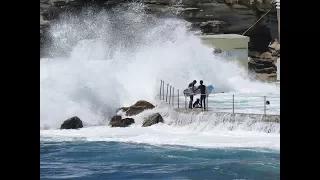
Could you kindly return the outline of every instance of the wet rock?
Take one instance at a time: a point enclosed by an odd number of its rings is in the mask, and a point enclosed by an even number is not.
[[[153,109],[155,106],[148,102],[143,100],[139,100],[141,101],[138,101],[133,105],[129,107],[121,107],[120,110],[124,111],[127,116],[133,116],[138,114],[144,111],[145,110],[149,109]]]
[[[268,80],[270,79],[274,79],[274,73],[276,73],[277,67],[276,68],[276,63],[278,59],[280,56],[280,43],[275,39],[270,42],[268,46],[268,50],[264,52],[263,52],[259,55],[260,52],[253,51],[249,51],[248,57],[249,55],[250,59],[250,62],[249,60],[248,67],[249,71],[256,73],[263,74],[258,76],[258,79]],[[270,74],[270,76],[266,77],[265,73],[266,74]]]
[[[113,116],[110,121],[109,124],[110,125],[113,127],[120,127],[121,125],[121,121],[122,117],[117,115],[115,116]]]
[[[255,72],[258,73],[268,73],[266,74],[276,73],[276,71],[275,67],[268,67],[270,68],[256,69]]]
[[[73,116],[75,117],[70,118],[63,122],[63,123],[60,128],[61,129],[78,129],[83,127],[82,121],[77,116]]]
[[[128,126],[136,122],[134,120],[133,118],[125,118],[121,120],[121,123],[125,126],[127,127]]]
[[[261,69],[262,68],[275,67],[275,66],[274,62],[270,59],[253,58],[252,58],[251,59],[249,62],[249,66],[250,65],[255,68]]]
[[[143,123],[142,127],[146,127],[151,126],[155,124],[160,123],[160,122],[163,123],[164,121],[162,117],[159,113],[156,113],[152,115],[148,117],[147,117]]]
[[[127,127],[132,124],[135,123],[134,119],[132,118],[126,118],[122,119],[122,117],[117,115],[117,116],[112,117],[112,118],[109,123],[110,126],[111,124],[111,127]]]
[[[268,68],[271,66],[269,65],[268,65],[257,63],[250,61],[248,64],[248,68],[251,69],[255,70],[256,69],[261,69]]]
[[[222,49],[218,48],[215,48],[213,52],[214,54],[218,54],[222,53]]]
[[[201,22],[199,26],[199,27],[202,31],[202,32],[207,34],[211,33],[215,33],[219,34],[224,33],[225,28],[229,25],[226,22],[217,20],[213,20],[215,21],[211,21]]]

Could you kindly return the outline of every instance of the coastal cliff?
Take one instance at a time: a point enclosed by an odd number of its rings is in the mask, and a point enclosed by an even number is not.
[[[275,76],[276,68],[276,60],[280,55],[280,44],[273,45],[278,36],[277,23],[277,13],[274,7],[275,0],[186,0],[143,0],[139,2],[144,4],[145,13],[151,16],[155,16],[167,18],[176,17],[183,19],[191,23],[191,30],[196,30],[203,34],[243,34],[250,37],[249,48],[249,56],[251,59],[249,63],[249,68],[254,72],[258,74],[267,74],[267,78]],[[82,10],[89,7],[93,7],[98,10],[107,10],[115,7],[124,5],[129,2],[138,2],[129,0],[40,0],[40,57],[49,57],[48,50],[52,40],[51,36],[49,32],[50,26],[60,19],[63,14],[73,14],[77,15]],[[271,9],[273,9],[254,26],[247,32],[246,31],[264,14]],[[277,46],[276,48],[272,46]]]

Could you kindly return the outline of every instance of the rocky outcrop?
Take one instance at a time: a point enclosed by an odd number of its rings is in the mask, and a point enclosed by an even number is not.
[[[257,25],[254,27],[246,33],[246,36],[250,37],[250,40],[248,45],[248,49],[251,51],[256,51],[261,53],[267,51],[268,51],[268,46],[271,41],[272,41],[272,37],[270,29],[265,25]]]
[[[255,73],[256,73],[257,78],[262,80],[273,81],[276,79],[276,74],[277,68],[276,66],[277,60],[280,56],[280,44],[277,40],[273,40],[268,46],[268,50],[264,52],[261,53],[256,51],[250,51],[249,54],[250,60],[248,66],[249,70]]]
[[[125,111],[126,116],[133,116],[138,114],[144,111],[145,110],[149,109],[153,109],[155,106],[148,102],[143,100],[139,100],[141,101],[138,101],[133,105],[129,107],[122,107],[119,109],[123,111],[124,113]]]
[[[134,120],[133,118],[125,118],[121,120],[121,121],[124,126],[128,126],[136,122]]]
[[[111,127],[127,127],[136,122],[134,120],[133,118],[126,118],[122,119],[122,117],[117,115],[117,116],[112,117],[112,118],[109,123],[110,126],[111,124]]]
[[[83,127],[82,121],[77,116],[73,116],[75,117],[70,118],[63,122],[63,123],[60,128],[61,129],[78,129]]]
[[[222,34],[224,33],[226,28],[228,28],[229,24],[223,21],[215,20],[211,21],[201,22],[196,22],[192,24],[193,29],[199,29],[205,34]]]
[[[109,123],[110,126],[111,124],[111,127],[121,127],[122,124],[121,123],[122,117],[117,115],[117,116],[112,117]]]
[[[148,117],[147,117],[143,123],[142,127],[146,127],[151,126],[158,123],[164,123],[164,121],[162,117],[159,113],[156,113],[152,115]]]

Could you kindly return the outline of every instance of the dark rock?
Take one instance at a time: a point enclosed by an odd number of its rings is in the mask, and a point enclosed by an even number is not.
[[[264,68],[275,67],[275,66],[272,60],[266,60],[258,58],[251,58],[251,59],[248,64],[252,67],[255,68],[260,69]]]
[[[280,56],[280,43],[275,39],[270,42],[268,46],[268,50],[264,52],[249,51],[248,57],[249,55],[250,59],[250,60],[248,64],[248,68],[250,72],[252,72],[262,74],[260,78],[259,76],[258,79],[268,80],[271,79],[273,80],[275,77],[267,76],[264,74],[269,74],[271,75],[276,72],[277,68],[276,63],[278,59]]]
[[[273,61],[269,59],[254,58],[250,58],[252,59],[249,61],[253,62],[267,65],[272,65],[273,63]]]
[[[273,67],[268,67],[270,68],[259,69],[255,69],[255,72],[258,73],[265,73],[269,74],[277,72],[275,71],[277,70]]]
[[[213,53],[215,54],[219,54],[222,53],[222,49],[218,48],[215,48]]]
[[[121,122],[124,126],[128,126],[136,122],[134,120],[133,118],[125,118],[121,120]]]
[[[63,122],[63,123],[60,128],[61,129],[78,129],[83,127],[82,121],[77,116],[73,116],[75,117],[70,118]]]
[[[170,5],[171,4],[171,0],[143,0],[144,3],[148,4],[152,4],[165,5]]]
[[[253,62],[249,62],[248,65],[249,66],[248,69],[261,69],[271,67],[269,65],[261,64]]]
[[[55,6],[60,7],[66,5],[66,1],[62,1],[56,0],[58,1],[54,1],[53,4]]]
[[[140,100],[142,101],[138,101],[133,105],[129,107],[123,107],[119,109],[125,112],[127,116],[131,116],[136,115],[144,111],[145,110],[149,109],[153,109],[155,106],[150,103],[146,101]]]
[[[118,115],[115,116],[114,115],[110,121],[110,123],[117,122],[117,121],[121,121],[122,117]]]
[[[219,34],[223,34],[225,30],[225,28],[229,25],[226,22],[217,20],[213,20],[215,21],[209,21],[203,22],[199,24],[199,28],[201,29],[203,33],[209,34],[210,33]]]
[[[249,51],[248,56],[251,57],[256,57],[256,58],[260,57],[261,53],[259,52],[253,51]]]
[[[161,122],[162,124],[164,121],[162,117],[159,113],[156,113],[152,115],[146,118],[146,119],[143,123],[142,127],[147,127]]]
[[[122,122],[121,124],[122,117],[121,116],[117,116],[117,115],[113,117],[112,118],[109,123],[110,126],[111,124],[111,127],[122,127]]]
[[[42,56],[46,56],[48,55],[49,47],[48,49],[50,42],[51,44],[52,40],[51,36],[49,32],[49,22],[45,21],[44,21],[42,25],[40,21],[40,55]]]
[[[250,51],[255,51],[263,53],[264,52],[268,51],[269,47],[268,48],[270,41],[271,43],[272,38],[270,30],[271,29],[266,26],[262,25],[257,25],[251,29],[247,34],[248,38],[249,36],[250,38],[249,46],[248,47]]]
[[[135,123],[134,119],[132,118],[126,118],[122,119],[121,116],[116,116],[112,117],[112,118],[109,123],[111,126],[112,127],[127,127],[132,124]]]
[[[126,111],[126,115],[129,116],[133,116],[138,114],[144,111],[146,109],[142,106],[133,106],[129,107],[130,108]]]
[[[138,101],[132,106],[142,106],[146,108],[147,109],[151,109],[155,107],[154,105],[147,101],[141,100],[139,101]]]
[[[200,3],[200,0],[181,0],[181,4],[185,5],[194,6],[198,4],[199,1]]]

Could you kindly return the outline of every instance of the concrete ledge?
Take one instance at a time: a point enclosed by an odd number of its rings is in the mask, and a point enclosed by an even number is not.
[[[271,115],[255,114],[237,113],[219,112],[214,112],[210,110],[207,110],[205,111],[201,109],[195,109],[175,108],[174,110],[177,112],[187,114],[191,114],[198,115],[196,114],[207,115],[213,115],[222,119],[233,121],[242,121],[245,119],[252,119],[258,121],[269,122],[273,122],[280,123],[280,115]]]

